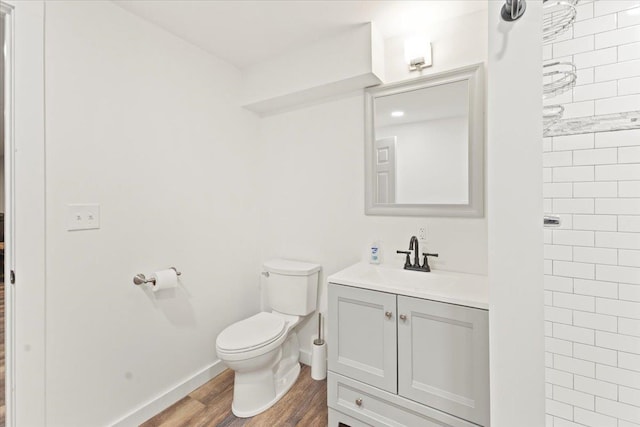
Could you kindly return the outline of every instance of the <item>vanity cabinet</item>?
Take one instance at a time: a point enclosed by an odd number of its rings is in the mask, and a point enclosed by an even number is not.
[[[489,403],[488,314],[486,310],[395,294],[329,283],[329,367],[328,402],[330,409],[329,427],[337,427],[339,423],[353,427],[364,425],[385,426],[489,426]]]

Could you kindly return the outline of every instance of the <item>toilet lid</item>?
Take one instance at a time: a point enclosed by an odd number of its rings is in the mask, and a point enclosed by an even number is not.
[[[218,337],[216,343],[219,349],[226,351],[236,352],[263,346],[279,338],[285,331],[286,323],[283,318],[267,312],[262,312],[244,320],[234,323],[221,332]]]

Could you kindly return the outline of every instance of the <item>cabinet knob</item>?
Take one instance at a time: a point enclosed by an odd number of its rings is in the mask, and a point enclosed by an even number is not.
[[[407,320],[407,316],[403,314],[402,314],[399,316],[402,321],[406,321]]]
[[[356,405],[359,407],[361,407],[363,402],[362,398],[357,398],[355,401]]]
[[[392,312],[388,311],[387,312],[386,310],[385,315],[387,319],[391,319],[392,316]]]

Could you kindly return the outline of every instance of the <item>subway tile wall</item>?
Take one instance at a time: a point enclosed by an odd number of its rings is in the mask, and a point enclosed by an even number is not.
[[[561,216],[562,224],[559,228],[545,230],[546,411],[546,422],[549,427],[583,426],[596,427],[640,427],[640,130],[623,131],[543,138],[545,212]],[[565,108],[565,118],[640,110],[640,1],[582,0],[577,5],[577,19],[571,30],[544,48],[544,60],[572,60],[578,68],[578,79],[574,90],[546,101],[545,104],[562,104]]]

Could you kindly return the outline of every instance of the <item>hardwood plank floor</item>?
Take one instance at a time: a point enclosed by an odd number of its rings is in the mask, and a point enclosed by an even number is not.
[[[310,368],[303,364],[301,373],[293,387],[279,402],[268,410],[254,417],[245,419],[236,417],[231,413],[231,405],[233,394],[233,371],[227,370],[191,393],[173,405],[142,424],[141,427],[206,427],[269,427],[273,426],[282,427],[326,427],[328,412],[327,406],[326,381],[315,381],[310,376]]]

